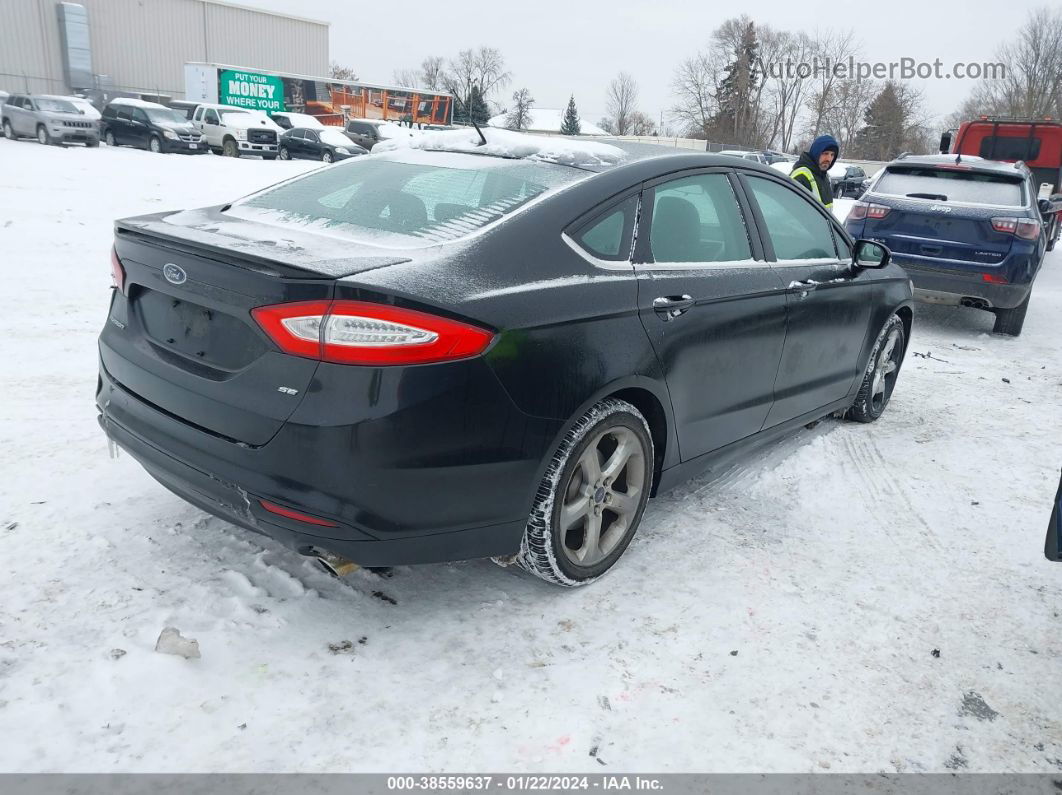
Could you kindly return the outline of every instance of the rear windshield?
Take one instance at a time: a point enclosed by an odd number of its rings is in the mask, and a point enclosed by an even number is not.
[[[556,165],[461,154],[410,152],[386,156],[371,156],[316,171],[240,201],[228,212],[248,219],[334,232],[357,240],[396,248],[412,248],[456,240],[510,214],[537,196],[586,176],[585,172]]]
[[[889,167],[874,187],[875,193],[975,204],[1021,207],[1025,204],[1023,181],[1002,175],[931,168]]]

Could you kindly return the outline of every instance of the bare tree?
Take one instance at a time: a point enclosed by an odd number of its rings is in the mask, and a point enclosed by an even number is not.
[[[606,95],[606,110],[614,131],[618,135],[628,135],[631,123],[631,115],[635,110],[638,94],[638,85],[632,76],[625,72],[621,72],[609,84]]]
[[[628,130],[627,134],[637,136],[654,136],[658,134],[656,125],[652,118],[645,113],[639,110],[633,110],[628,117]]]
[[[531,110],[535,101],[527,88],[522,88],[512,94],[514,105],[508,112],[506,118],[506,127],[511,130],[523,131],[531,125]]]
[[[397,69],[393,71],[392,79],[395,85],[405,87],[414,88],[420,86],[420,77],[417,70],[409,69]]]
[[[875,81],[851,78],[837,81],[834,90],[834,100],[827,109],[823,118],[823,125],[838,141],[842,153],[846,152],[864,122],[865,112],[883,87]],[[909,107],[912,101],[906,94]],[[913,113],[915,109],[912,105],[908,110]]]
[[[859,47],[853,31],[828,31],[817,33],[812,41],[811,54],[814,65],[819,67],[810,77],[810,85],[814,87],[806,96],[805,105],[809,115],[807,129],[812,138],[816,137],[823,131],[825,117],[837,105],[836,87],[840,79],[832,67],[854,57]]]
[[[687,135],[698,138],[707,138],[709,134],[718,111],[715,93],[717,76],[718,71],[710,53],[702,52],[682,62],[676,70],[671,85],[673,93],[677,99],[676,103],[671,109],[671,114]]]
[[[439,75],[442,87],[457,96],[461,102],[469,102],[472,95],[473,86],[477,87],[484,100],[489,101],[490,94],[511,82],[511,73],[505,70],[504,58],[496,48],[481,46],[478,50],[468,49],[460,51],[456,57],[449,60],[446,67]]]
[[[996,60],[1004,66],[1005,74],[984,81],[973,93],[974,104],[981,113],[1035,117],[1062,115],[1062,9],[1041,8],[1032,12],[1014,40],[1003,45],[996,51]]]
[[[338,62],[332,61],[330,65],[329,76],[336,79],[343,80],[357,81],[358,77],[353,68],[339,64]]]
[[[442,75],[444,68],[445,59],[440,56],[428,56],[422,62],[420,68],[420,84],[426,88],[433,90],[440,90],[444,89]]]

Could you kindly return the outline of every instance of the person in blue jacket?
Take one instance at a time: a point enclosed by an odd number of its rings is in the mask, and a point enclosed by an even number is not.
[[[807,151],[800,156],[790,174],[791,178],[814,195],[827,209],[832,209],[833,192],[828,173],[829,169],[839,157],[839,144],[833,136],[827,134],[816,137]]]

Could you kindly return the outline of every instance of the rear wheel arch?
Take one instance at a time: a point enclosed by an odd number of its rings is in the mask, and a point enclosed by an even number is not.
[[[631,387],[612,392],[607,396],[628,402],[640,411],[648,423],[653,443],[654,451],[653,474],[651,496],[655,496],[663,467],[665,453],[669,439],[668,417],[660,400],[654,393],[641,387]]]

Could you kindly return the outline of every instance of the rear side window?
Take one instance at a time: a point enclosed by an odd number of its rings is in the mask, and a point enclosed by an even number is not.
[[[601,215],[585,224],[572,236],[579,246],[598,259],[613,261],[624,261],[629,260],[635,220],[638,204],[638,196],[634,195],[605,211]]]
[[[460,239],[494,221],[499,220],[548,190],[574,181],[585,174],[562,166],[512,161],[491,162],[489,158],[447,155],[447,167],[423,161],[418,154],[410,154],[414,162],[386,159],[359,159],[334,168],[312,172],[303,177],[271,188],[235,205],[230,212],[241,217],[340,232],[352,238],[400,248],[411,248]]]
[[[889,167],[875,186],[874,192],[907,197],[997,206],[1024,207],[1024,191],[1021,178],[967,171],[935,168]]]
[[[713,173],[693,176],[661,184],[655,188],[652,219],[649,237],[653,260],[659,263],[705,263],[750,260],[751,252],[744,220],[729,180],[725,174]]]
[[[799,260],[833,258],[837,256],[834,245],[833,228],[830,222],[811,204],[811,200],[804,197],[805,191],[797,191],[768,179],[749,176],[748,181],[765,222],[766,228],[778,260]]]
[[[986,136],[982,141],[978,155],[986,159],[1014,161],[1019,160],[1029,161],[1037,159],[1040,155],[1041,139],[1037,137]]]

